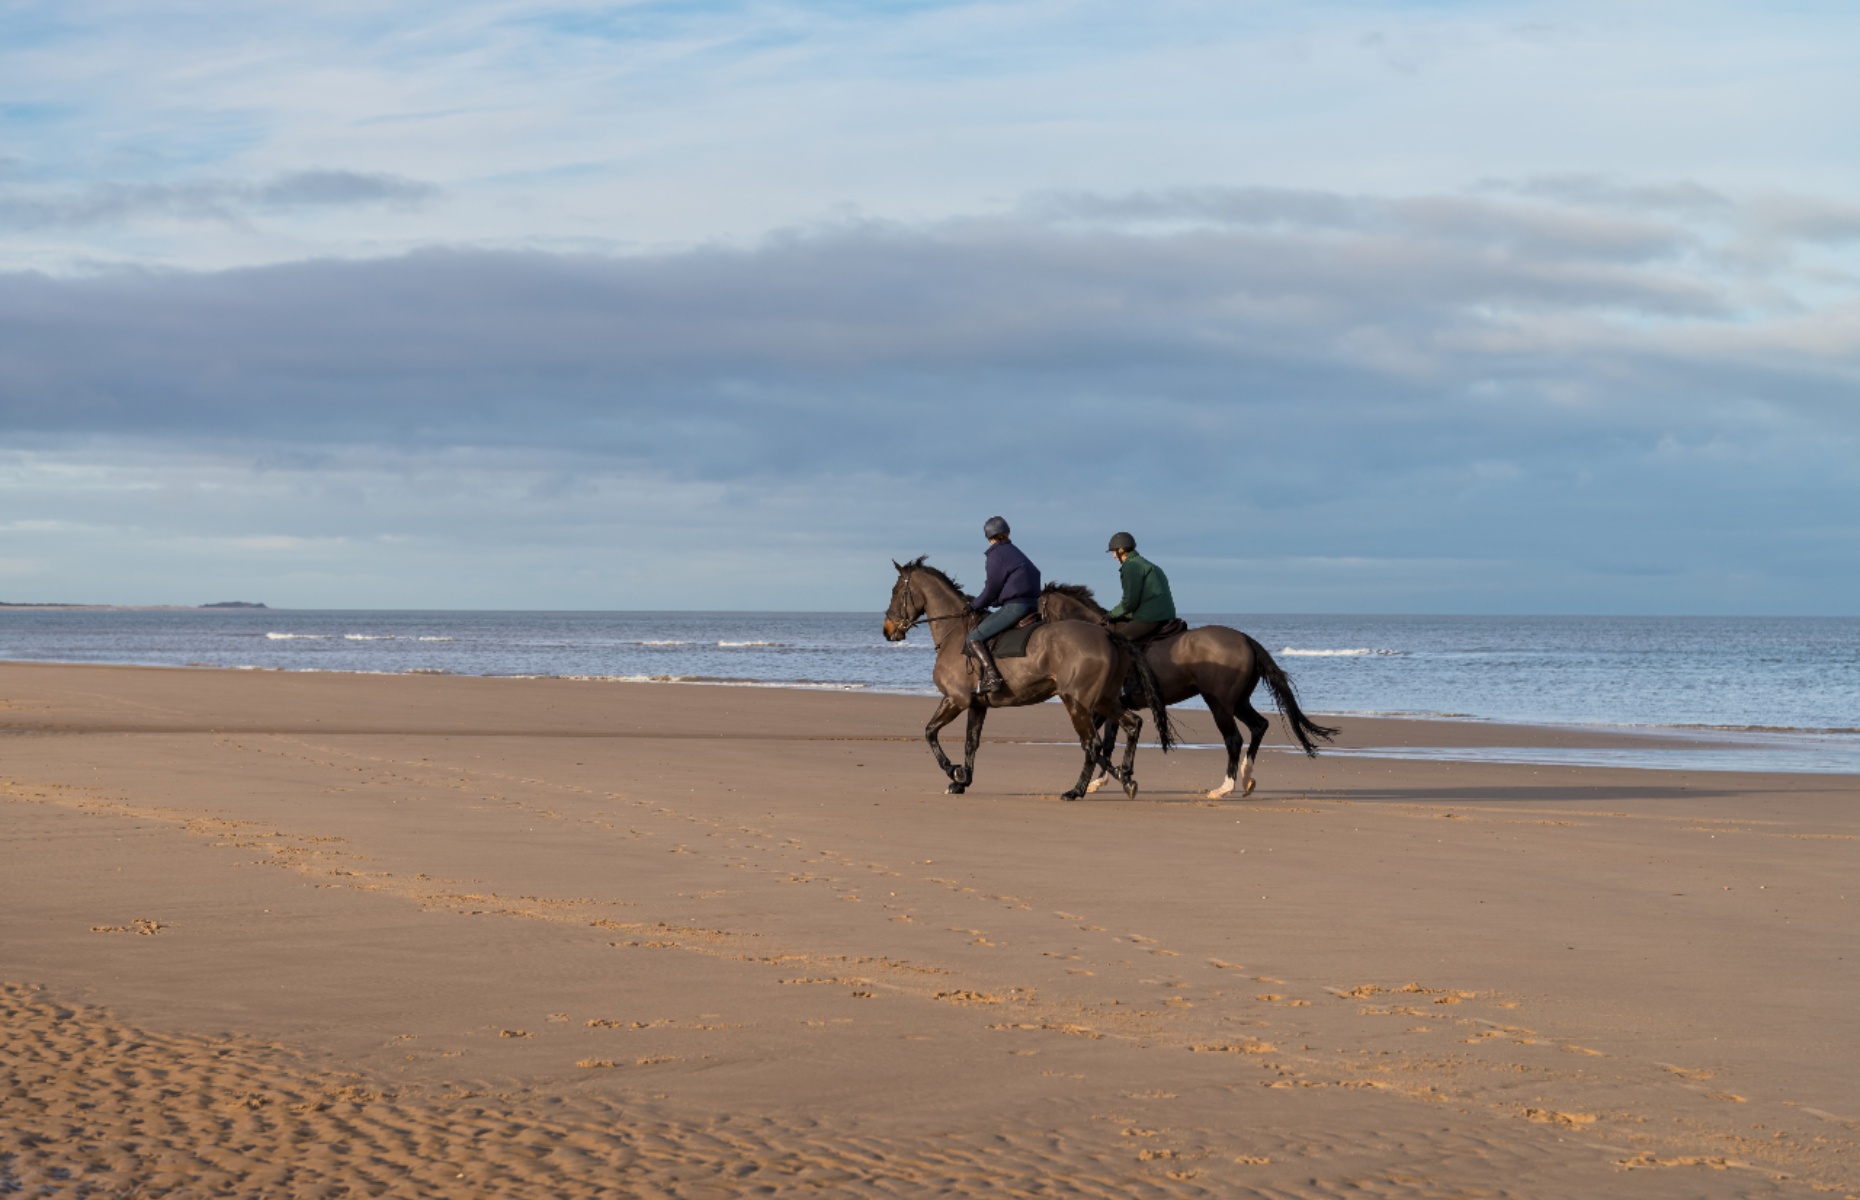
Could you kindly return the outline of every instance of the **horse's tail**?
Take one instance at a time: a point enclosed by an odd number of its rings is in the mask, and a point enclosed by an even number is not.
[[[1307,755],[1315,757],[1319,750],[1312,740],[1314,736],[1329,742],[1339,732],[1339,728],[1322,726],[1312,721],[1300,707],[1292,682],[1262,645],[1249,635],[1243,634],[1249,644],[1259,670],[1294,737]]]
[[[1144,703],[1150,710],[1161,748],[1166,753],[1178,744],[1158,679],[1143,650],[1120,634],[1106,630],[1112,641],[1128,654],[1131,665],[1126,676],[1127,683],[1131,673],[1135,674]]]

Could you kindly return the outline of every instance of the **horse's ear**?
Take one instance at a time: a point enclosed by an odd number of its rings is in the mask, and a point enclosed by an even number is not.
[[[893,562],[894,566],[900,574],[904,573],[905,569],[903,565],[899,563],[894,558]]]

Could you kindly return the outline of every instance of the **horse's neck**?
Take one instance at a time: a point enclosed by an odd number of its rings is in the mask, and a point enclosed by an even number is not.
[[[969,605],[960,594],[937,579],[923,579],[921,585],[925,602],[925,615],[931,619],[933,641],[940,649],[954,636],[959,642],[967,633],[966,622],[957,619],[969,611]]]
[[[1053,620],[1081,620],[1104,624],[1104,617],[1083,602],[1061,592],[1053,592],[1046,595],[1042,614]]]

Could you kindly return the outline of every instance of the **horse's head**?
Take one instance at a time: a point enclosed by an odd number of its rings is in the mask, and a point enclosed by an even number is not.
[[[923,601],[912,586],[912,576],[917,564],[899,564],[894,560],[898,573],[884,620],[883,631],[886,640],[894,642],[903,641],[911,628],[921,619],[924,611]]]

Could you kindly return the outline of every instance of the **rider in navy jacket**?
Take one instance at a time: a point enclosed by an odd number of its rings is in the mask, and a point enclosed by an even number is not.
[[[981,611],[998,604],[995,612],[984,618],[968,636],[965,648],[976,660],[980,675],[976,695],[985,696],[1001,689],[1005,685],[987,644],[988,639],[1012,627],[1037,608],[1042,582],[1039,570],[1025,554],[1011,543],[1008,523],[997,515],[985,522],[984,531],[991,544],[986,554],[987,576],[983,591],[971,603],[972,610]]]
[[[1001,540],[990,545],[986,553],[986,581],[983,591],[972,602],[971,607],[977,611],[1018,602],[1037,605],[1042,583],[1041,573],[1027,555],[1004,536]]]

